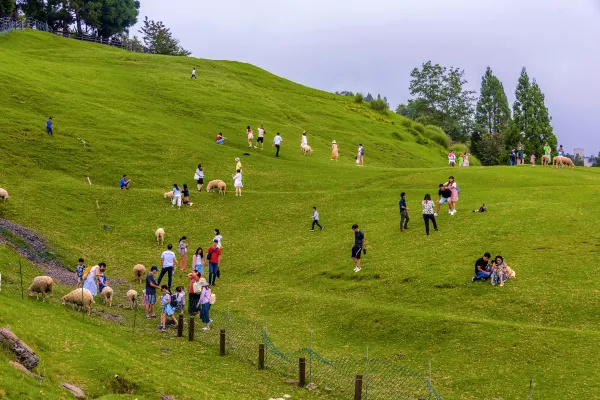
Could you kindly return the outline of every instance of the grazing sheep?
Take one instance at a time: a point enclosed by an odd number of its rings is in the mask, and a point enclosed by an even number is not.
[[[105,286],[102,291],[101,294],[104,298],[104,301],[105,305],[108,301],[109,307],[112,307],[113,291],[113,289],[107,286]]]
[[[44,302],[45,300],[46,293],[50,293],[51,296],[53,292],[53,279],[48,276],[38,276],[34,278],[28,290],[29,290],[29,296],[33,296],[34,292],[36,294],[36,298],[39,299],[39,295],[41,292]]]
[[[146,269],[144,265],[140,264],[136,264],[133,268],[133,271],[135,276],[138,280],[139,283],[142,283],[142,279],[146,272]]]
[[[128,302],[131,306],[131,308],[135,308],[133,307],[137,305],[137,302],[138,292],[132,289],[128,291],[126,295]]]
[[[211,192],[215,189],[218,188],[218,183],[221,181],[217,180],[213,180],[209,182],[206,189],[208,191],[206,192]]]
[[[156,238],[158,243],[162,245],[163,243],[164,245],[164,240],[165,232],[163,228],[158,228],[155,233]]]
[[[304,155],[312,155],[312,150],[311,146],[307,145],[304,145],[302,148]]]
[[[173,191],[169,191],[171,192],[165,192],[164,194],[164,198],[167,199],[172,200],[174,196],[174,195]]]
[[[74,309],[76,304],[80,309],[83,305],[87,311],[87,315],[91,315],[91,304],[95,302],[93,297],[90,291],[86,289],[79,288],[74,290],[66,295],[62,297],[61,302],[64,305],[68,303],[73,304]]]
[[[8,201],[10,197],[8,193],[5,189],[1,188],[0,189],[0,198],[3,199],[4,202]]]
[[[543,155],[542,158],[542,165],[544,166],[548,166],[549,162],[549,157],[545,155]]]
[[[562,162],[563,165],[565,166],[569,166],[574,168],[575,166],[572,160],[568,157],[563,157]]]
[[[225,182],[221,181],[220,180],[218,184],[219,194],[224,195],[226,194],[226,190],[227,186]]]

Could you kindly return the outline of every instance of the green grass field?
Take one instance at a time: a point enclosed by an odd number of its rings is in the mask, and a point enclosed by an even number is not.
[[[401,353],[424,373],[431,358],[434,386],[444,399],[526,399],[532,373],[535,399],[589,399],[600,396],[600,374],[596,367],[600,343],[598,281],[600,241],[597,226],[599,170],[582,168],[557,170],[538,166],[447,168],[442,147],[419,144],[417,127],[396,114],[384,116],[343,97],[303,87],[247,64],[136,54],[33,32],[0,36],[0,185],[11,193],[11,201],[0,205],[0,215],[47,236],[60,260],[71,266],[81,256],[94,263],[106,261],[108,277],[128,279],[135,288],[131,269],[135,263],[157,264],[163,248],[156,245],[153,233],[159,227],[166,229],[166,241],[175,244],[185,234],[192,248],[209,246],[215,226],[223,235],[222,277],[215,289],[220,307],[267,324],[274,341],[283,349],[292,351],[307,346],[311,329],[315,350],[329,357],[359,357],[368,345],[371,357],[389,358]],[[1,294],[0,321],[46,350],[56,345],[57,337],[38,337],[21,322],[26,314],[54,320],[73,344],[96,338],[115,357],[134,360],[141,375],[130,378],[141,388],[150,371],[143,364],[143,344],[121,333],[124,328],[93,319],[91,326],[67,310],[31,302],[14,302]],[[438,219],[440,231],[426,238],[419,207],[425,193],[437,194],[437,187],[453,173],[462,191],[453,218],[444,210]],[[174,209],[162,196],[175,183],[192,185],[196,164],[203,163],[207,179],[223,179],[229,186],[228,196],[192,192],[193,208]],[[503,288],[471,282],[474,261],[486,251],[503,255],[518,275]],[[239,385],[229,389],[226,381],[208,378],[215,389],[196,393],[215,398],[268,398],[271,394],[252,385],[260,378],[250,365],[235,363]],[[366,235],[369,250],[359,274],[353,274],[350,253],[353,223],[358,223]],[[247,149],[244,127],[264,124],[267,134],[265,150]],[[409,233],[399,233],[398,199],[401,191],[407,192],[411,218]],[[76,358],[50,351],[44,362],[51,374],[57,373],[60,363],[84,369]],[[241,157],[244,168],[244,197],[233,197],[234,157]],[[98,385],[102,378],[82,371],[95,396],[113,393]],[[325,231],[309,233],[312,205],[317,205]],[[304,157],[299,148],[302,130],[307,130],[314,155]],[[286,141],[278,160],[270,143],[278,129]],[[356,168],[353,159],[358,143],[365,144],[365,168]],[[329,145],[334,138],[340,146],[340,162],[329,161]],[[120,192],[117,181],[124,172],[133,180],[132,190]],[[144,338],[158,343],[170,340],[147,328]],[[44,123],[50,114],[54,119],[55,137],[46,136]],[[213,143],[219,130],[229,139],[223,147]],[[197,363],[225,368],[208,355]],[[0,251],[2,270],[13,255]],[[32,385],[20,387],[35,397],[40,389]],[[273,377],[270,389],[279,394],[279,377]],[[489,207],[486,214],[471,213],[483,203]],[[198,81],[188,79],[192,66],[198,69]],[[157,358],[153,367],[160,369],[168,365]],[[120,336],[113,341],[105,331]],[[310,395],[298,391],[293,398]]]

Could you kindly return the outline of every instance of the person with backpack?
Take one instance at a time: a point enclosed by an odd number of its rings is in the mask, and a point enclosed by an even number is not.
[[[218,246],[219,243],[217,239],[213,239],[213,246],[208,249],[207,254],[207,259],[209,263],[209,281],[208,279],[209,284],[213,286],[216,285],[216,281],[217,275],[220,275],[219,266],[220,258],[221,254],[221,250]]]
[[[182,315],[184,314],[185,302],[185,293],[182,286],[178,286],[175,290],[175,294],[173,297],[172,305],[173,305],[175,312],[179,311],[181,316]]]
[[[359,144],[357,158],[357,166],[364,166],[364,148],[362,144]]]
[[[155,278],[156,273],[158,273],[158,269],[156,266],[152,266],[150,272],[146,277],[146,284],[144,301],[145,305],[145,311],[146,319],[156,318],[155,306],[156,300],[156,289],[160,289],[160,287],[156,281]],[[149,315],[151,310],[152,314]]]
[[[178,325],[176,320],[174,316],[174,309],[172,305],[172,297],[167,285],[162,285],[161,288],[162,293],[161,302],[162,307],[161,318],[161,322],[159,325],[161,332],[166,332],[166,321],[168,317],[173,321],[175,326]]]
[[[449,214],[453,215],[457,212],[456,207],[456,203],[458,200],[458,194],[460,193],[460,189],[456,183],[453,176],[449,176],[449,181],[444,184],[446,188],[450,189],[451,193],[451,195],[449,205]]]
[[[198,303],[200,308],[200,317],[202,322],[207,325],[202,330],[210,330],[210,324],[212,321],[210,318],[210,310],[211,304],[214,304],[214,297],[211,290],[209,283],[205,282],[201,282],[200,285],[202,289]]]

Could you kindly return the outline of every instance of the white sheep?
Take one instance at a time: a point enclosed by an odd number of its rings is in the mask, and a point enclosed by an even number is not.
[[[36,294],[36,298],[39,299],[39,295],[41,292],[44,302],[45,300],[46,293],[52,295],[53,291],[53,279],[48,276],[38,276],[34,278],[28,290],[29,290],[29,296],[33,296],[34,292]]]
[[[138,292],[132,289],[128,291],[126,295],[128,303],[129,305],[130,303],[131,308],[135,308],[133,307],[136,306],[137,302]]]
[[[94,299],[90,291],[86,289],[79,288],[72,291],[66,295],[62,297],[61,302],[64,305],[68,303],[73,304],[74,309],[76,304],[80,309],[83,305],[87,311],[87,315],[91,315],[91,304],[95,303]]]
[[[168,192],[165,192],[164,194],[164,198],[167,199],[172,200],[174,196],[174,192],[172,191]]]
[[[224,195],[226,194],[226,190],[227,186],[225,182],[221,181],[218,181],[218,184],[219,194]]]
[[[155,233],[156,238],[158,243],[162,245],[163,243],[164,245],[164,240],[165,232],[163,228],[158,228]]]
[[[312,150],[311,146],[307,145],[304,145],[302,148],[304,155],[312,155]]]
[[[109,307],[112,307],[113,293],[113,289],[107,286],[105,286],[102,291],[101,294],[104,298],[104,302],[106,305],[108,301]]]
[[[4,202],[8,201],[10,197],[8,193],[5,189],[1,188],[0,189],[0,199],[3,199]]]
[[[218,188],[218,183],[223,181],[217,180],[213,180],[209,182],[206,189],[208,191],[206,192],[211,192]]]
[[[139,283],[142,283],[142,279],[146,272],[146,269],[144,265],[140,264],[136,264],[133,268],[133,271],[135,276],[138,280]]]

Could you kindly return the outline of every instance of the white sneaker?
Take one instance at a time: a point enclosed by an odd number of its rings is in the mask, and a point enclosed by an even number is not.
[[[355,270],[355,272],[360,272],[361,268],[358,268],[358,266]]]
[[[210,328],[204,327],[201,329],[205,331],[209,329]]]
[[[438,217],[438,214],[436,213],[434,213],[434,217]]]
[[[258,146],[254,146],[255,150],[257,147]]]
[[[194,203],[189,203],[190,208],[193,204]]]

